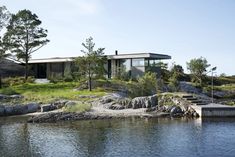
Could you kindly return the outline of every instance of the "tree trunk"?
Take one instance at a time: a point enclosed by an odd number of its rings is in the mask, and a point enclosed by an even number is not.
[[[28,77],[28,57],[26,57],[25,62],[25,81],[27,81]]]
[[[92,91],[91,78],[89,75],[89,91]]]

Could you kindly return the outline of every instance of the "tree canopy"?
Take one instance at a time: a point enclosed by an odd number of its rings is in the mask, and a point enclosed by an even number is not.
[[[104,64],[107,62],[105,55],[104,57],[104,52],[105,48],[97,48],[99,49],[95,50],[95,44],[92,37],[89,37],[84,44],[83,42],[82,45],[85,49],[80,51],[84,53],[84,56],[80,57],[77,57],[75,62],[78,67],[78,69],[80,76],[83,76],[88,79],[88,84],[90,92],[92,90],[92,86],[91,83],[93,78],[94,80],[94,76],[98,77],[99,76],[103,76],[105,72]]]
[[[198,58],[192,59],[188,62],[187,63],[187,69],[189,70],[193,77],[193,81],[197,83],[199,82],[202,87],[202,83],[203,75],[206,74],[207,70],[207,69],[210,65],[206,59],[202,57]]]
[[[3,40],[8,50],[15,54],[18,59],[22,59],[25,63],[25,77],[27,80],[28,74],[28,62],[31,57],[32,53],[33,53],[50,41],[46,39],[47,35],[47,30],[40,27],[41,23],[37,15],[28,10],[21,10],[16,14],[12,15],[8,25],[7,26],[7,30],[4,36]]]

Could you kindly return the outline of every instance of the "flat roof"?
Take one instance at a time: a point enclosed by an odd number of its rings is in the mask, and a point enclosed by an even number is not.
[[[28,64],[29,62],[29,64],[44,63],[58,63],[65,62],[69,62],[73,61],[73,58],[75,57],[56,57],[54,58],[49,58],[37,59],[33,59],[29,60]]]
[[[171,59],[171,56],[163,54],[149,53],[128,53],[130,54],[125,54],[111,55],[107,55],[108,59],[129,59],[134,58],[132,59],[138,58],[142,58],[157,59],[161,60],[164,59]]]
[[[162,54],[150,53],[130,53],[128,54],[109,55],[106,55],[108,59],[134,59],[141,58],[156,59],[160,60],[165,59],[171,59],[171,56]],[[55,57],[53,58],[49,58],[37,59],[33,59],[29,60],[29,64],[44,63],[55,63],[68,62],[72,62],[75,57]]]

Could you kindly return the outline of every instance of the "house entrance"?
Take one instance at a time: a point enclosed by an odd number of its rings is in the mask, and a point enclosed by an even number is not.
[[[41,63],[43,64],[38,64],[37,69],[37,78],[46,78],[47,76],[47,71],[46,73],[47,69],[47,64],[45,63]]]

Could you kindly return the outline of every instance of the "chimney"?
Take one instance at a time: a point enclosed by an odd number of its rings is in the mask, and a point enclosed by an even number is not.
[[[115,50],[115,55],[118,55],[118,50]]]

